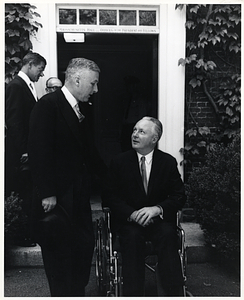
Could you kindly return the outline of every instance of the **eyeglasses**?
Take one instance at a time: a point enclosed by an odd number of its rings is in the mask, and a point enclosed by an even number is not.
[[[45,87],[51,89],[57,89],[62,87],[60,86],[52,86],[50,87]]]

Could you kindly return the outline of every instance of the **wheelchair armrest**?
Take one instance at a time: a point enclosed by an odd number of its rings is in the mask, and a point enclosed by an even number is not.
[[[177,213],[177,226],[180,226],[180,224],[182,217],[182,212],[180,209]],[[111,211],[109,207],[105,206],[102,208],[102,209],[105,214],[105,215],[110,213]]]
[[[105,223],[106,221],[108,231],[111,232],[111,218],[110,220],[111,216],[111,211],[109,207],[104,206],[102,209],[104,214],[105,214]]]
[[[176,222],[178,223],[176,223],[179,228],[180,226],[180,225],[182,218],[182,211],[180,210],[178,211],[177,212],[177,218]]]
[[[110,208],[105,206],[105,207],[102,208],[103,212],[105,213],[109,213],[110,212]]]

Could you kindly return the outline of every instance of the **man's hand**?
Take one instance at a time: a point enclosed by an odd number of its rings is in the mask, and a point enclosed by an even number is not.
[[[136,216],[138,211],[134,211],[130,216],[128,219],[128,221],[133,222],[131,221],[136,222],[135,219],[136,221]]]
[[[158,206],[154,206],[152,207],[145,207],[139,210],[135,211],[131,214],[130,219],[131,220],[135,222],[144,227],[152,223],[153,222],[153,218],[161,214],[161,210]]]
[[[56,206],[57,202],[56,196],[52,196],[47,198],[42,199],[42,204],[43,208],[46,213],[51,211]]]

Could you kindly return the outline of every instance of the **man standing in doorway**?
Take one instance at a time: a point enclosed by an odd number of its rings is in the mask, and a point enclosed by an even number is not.
[[[35,107],[31,115],[29,143],[30,162],[36,196],[33,205],[33,222],[37,240],[40,244],[46,273],[49,283],[51,295],[56,297],[69,296],[84,296],[89,277],[94,245],[94,237],[90,204],[91,176],[93,172],[102,177],[106,174],[107,168],[98,154],[92,142],[91,129],[88,118],[81,109],[81,103],[88,102],[90,96],[98,91],[98,86],[100,69],[94,62],[83,58],[75,58],[70,61],[65,74],[65,83],[63,87],[42,97]]]
[[[40,55],[38,53],[30,52],[22,59],[22,67],[18,74],[6,87],[6,106],[5,110],[6,130],[5,157],[5,196],[9,196],[11,192],[15,192],[19,194],[20,198],[23,199],[23,208],[28,217],[30,214],[32,189],[32,185],[29,168],[27,145],[29,130],[29,121],[31,112],[37,101],[37,96],[34,84],[33,83],[38,81],[40,77],[45,76],[43,74],[46,64],[46,60]],[[18,238],[17,243],[21,246],[36,246],[30,239],[30,235],[27,228],[27,232],[23,233],[23,236]]]

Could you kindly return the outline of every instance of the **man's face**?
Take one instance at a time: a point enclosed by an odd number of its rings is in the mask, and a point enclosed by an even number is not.
[[[57,89],[62,87],[62,82],[57,78],[53,78],[49,79],[47,83],[46,92],[49,93],[56,91]]]
[[[157,141],[157,137],[154,128],[155,127],[154,123],[148,120],[143,120],[142,118],[134,127],[133,132],[131,137],[132,147],[134,149],[138,152],[143,155],[146,155],[151,152],[154,148]]]
[[[44,62],[39,63],[41,64],[35,65],[32,63],[29,64],[28,74],[27,74],[32,82],[36,82],[40,79],[39,78],[44,76],[43,72],[44,72],[46,64],[45,66]]]
[[[82,71],[82,72],[78,77],[76,81],[76,83],[78,83],[76,91],[76,99],[79,101],[84,102],[88,102],[90,96],[93,94],[98,92],[99,73],[88,69],[86,69]]]

